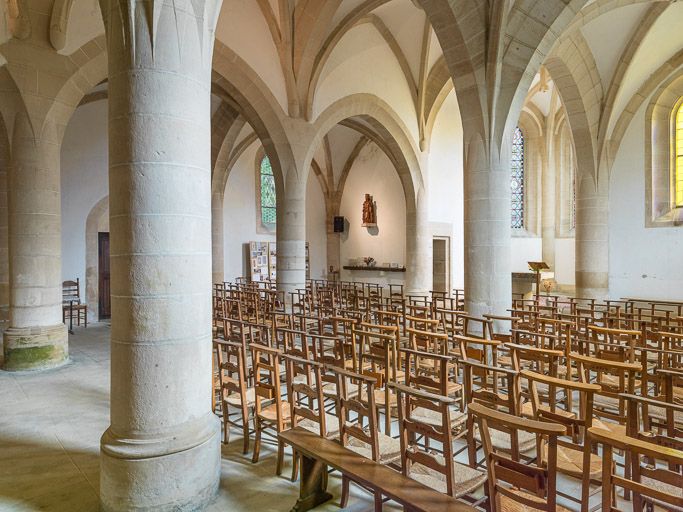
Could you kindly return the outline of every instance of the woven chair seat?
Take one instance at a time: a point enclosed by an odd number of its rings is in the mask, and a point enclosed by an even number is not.
[[[452,460],[454,480],[453,496],[457,498],[473,492],[484,484],[487,479],[486,473],[480,471]],[[447,490],[446,476],[442,473],[420,464],[413,464],[410,468],[409,477],[439,492],[446,494]],[[445,463],[443,457],[437,455],[436,459],[441,464]]]
[[[500,512],[537,512],[545,502],[545,501],[529,493],[515,489],[508,489],[508,491],[525,499],[540,503],[538,507],[531,507],[518,502],[506,496],[500,495],[500,506],[496,509]],[[557,504],[555,510],[558,512],[571,512],[570,510]]]
[[[679,497],[683,499],[683,486],[675,486],[662,481],[642,476],[641,483],[647,487]],[[668,511],[679,512],[683,512],[683,507],[681,507],[665,503],[659,500],[650,498],[644,497],[645,500],[651,502],[658,507]]]
[[[226,397],[226,401],[230,406],[240,407],[242,404],[242,399],[240,393],[232,393]],[[255,392],[254,388],[247,388],[245,398],[247,407],[254,407],[255,403]]]
[[[325,415],[326,439],[337,439],[340,433],[339,420],[337,417],[326,412]],[[315,433],[319,435],[320,433],[320,426],[318,422],[308,419],[303,419],[296,424],[298,426]]]
[[[417,407],[412,411],[411,416],[414,420],[427,424],[440,427],[442,423],[442,414],[437,411],[420,407]],[[452,409],[450,414],[451,420],[451,431],[458,431],[465,425],[467,418],[467,414]]]
[[[262,409],[260,413],[258,414],[259,418],[272,422],[277,422],[277,407],[275,403],[274,403]],[[282,400],[281,405],[281,416],[283,421],[287,424],[291,423],[291,419],[290,406],[288,402]]]
[[[510,434],[499,430],[491,429],[490,432],[492,446],[497,450],[505,452],[510,452],[511,448],[511,438]],[[519,430],[518,433],[518,443],[520,453],[526,453],[535,449],[536,445],[536,437],[534,433]],[[481,438],[479,430],[475,424],[474,438],[481,444]]]
[[[389,464],[400,459],[401,455],[401,448],[400,441],[380,432],[378,433],[379,453],[379,463],[384,464]],[[370,445],[356,438],[350,437],[346,447],[352,451],[368,459],[372,459],[372,451]]]

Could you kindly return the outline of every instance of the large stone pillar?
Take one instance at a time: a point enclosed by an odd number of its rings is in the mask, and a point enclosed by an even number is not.
[[[9,142],[4,122],[0,122],[0,328],[4,330],[7,326],[9,319],[9,251],[8,228],[9,219],[8,214],[8,170],[11,164],[9,156]]]
[[[575,264],[576,297],[603,299],[608,296],[609,280],[608,270],[609,260],[608,235],[608,200],[607,179],[600,179],[597,184],[593,176],[585,176],[580,179],[577,189],[576,203]]]
[[[32,370],[56,367],[68,360],[68,330],[62,322],[60,155],[60,141],[55,124],[47,119],[35,134],[26,113],[18,113],[14,127],[8,193],[9,222],[10,318],[9,327],[4,333],[4,369],[9,370]]]
[[[465,145],[464,194],[464,223],[465,283],[466,309],[471,315],[480,316],[486,313],[505,315],[511,304],[511,259],[509,140],[501,152],[494,146],[487,152],[480,136],[473,136]]]
[[[100,500],[103,511],[136,510],[200,510],[216,495],[220,475],[220,424],[211,411],[210,392],[212,380],[211,297],[210,79],[215,21],[221,2],[209,0],[163,0],[128,2],[101,0],[108,40],[109,70],[109,159],[112,323],[111,334],[111,387],[110,426],[101,438]]]
[[[552,163],[546,154],[543,158],[541,181],[542,179],[542,214],[541,223],[542,245],[542,259],[554,272],[555,268],[555,249],[556,227],[556,178],[558,166],[557,167],[558,158],[553,158]]]
[[[211,200],[212,261],[213,284],[221,284],[225,281],[224,270],[224,229],[223,214],[224,194],[221,192],[213,192]]]
[[[406,223],[406,276],[405,293],[411,295],[428,295],[432,288],[433,274],[433,240],[428,220],[427,195],[425,188],[418,191],[415,211],[408,209]]]
[[[278,197],[276,241],[277,240],[277,289],[288,293],[305,287],[306,278],[305,261],[306,213],[305,209],[306,183],[294,171],[290,170],[286,178],[283,198]]]

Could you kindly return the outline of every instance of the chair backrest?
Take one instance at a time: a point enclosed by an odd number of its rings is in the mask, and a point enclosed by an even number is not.
[[[219,373],[219,381],[221,389],[221,396],[223,400],[229,395],[236,393],[240,395],[243,405],[246,405],[246,392],[247,386],[245,370],[244,352],[242,343],[231,341],[214,340],[216,349]],[[222,414],[226,414],[225,410]]]
[[[593,426],[588,432],[591,440],[602,445],[603,449],[602,462],[603,466],[602,477],[602,512],[613,512],[618,510],[613,504],[616,500],[615,487],[621,487],[626,491],[632,492],[633,510],[643,510],[645,503],[649,503],[652,509],[654,503],[665,509],[679,510],[683,505],[683,498],[680,491],[683,486],[683,475],[680,468],[683,467],[683,451],[662,446],[657,444],[607,431]],[[630,462],[630,472],[617,475],[614,451],[620,451],[626,454],[626,460]],[[660,464],[651,464],[658,460]],[[664,504],[671,505],[667,508]]]
[[[282,357],[285,361],[287,394],[290,407],[292,428],[297,426],[299,419],[307,419],[319,424],[319,432],[322,437],[326,436],[325,414],[321,374],[323,365],[317,362],[286,354]],[[297,375],[301,374],[312,375],[312,380],[304,382],[294,380]]]
[[[379,461],[380,454],[379,449],[378,421],[374,395],[376,379],[373,377],[353,372],[334,366],[325,369],[336,376],[338,395],[338,411],[340,434],[340,439],[343,445],[348,446],[350,436],[369,445],[373,461]],[[357,393],[351,393],[352,384],[357,386]],[[368,426],[364,427],[365,420]]]
[[[410,327],[409,326],[406,330],[409,340],[409,345],[411,349],[445,355],[448,351],[449,336],[445,333],[440,333],[430,330],[422,330]],[[434,320],[438,323],[438,320]]]
[[[427,352],[408,349],[399,349],[405,361],[405,384],[409,386],[445,396],[448,396],[448,389],[449,369],[454,365],[450,356]]]
[[[628,436],[641,439],[668,447],[683,450],[683,428],[681,424],[683,417],[683,405],[675,404],[645,396],[624,394],[623,398],[627,401],[627,413],[626,432]]]
[[[63,281],[62,286],[62,298],[64,303],[75,302],[80,303],[80,285],[79,278],[76,278],[76,281],[70,280]]]
[[[249,346],[252,356],[252,365],[254,377],[255,403],[255,413],[258,414],[262,411],[265,405],[276,404],[276,422],[278,431],[284,428],[284,419],[282,413],[282,400],[280,380],[280,360],[282,353],[277,349],[253,343]]]
[[[556,508],[557,438],[567,432],[563,425],[553,422],[546,422],[531,420],[504,413],[487,407],[482,404],[475,403],[469,406],[469,410],[480,430],[488,475],[488,493],[491,512],[497,512],[503,509],[500,502],[501,497],[505,497],[519,504],[521,510],[525,505],[535,509],[555,512]],[[494,449],[491,439],[490,430],[517,432],[522,431],[535,434],[537,438],[537,447],[541,447],[541,438],[545,439],[546,464],[539,463],[540,458],[536,458],[536,463],[524,463],[520,461],[519,453],[505,452]]]
[[[606,399],[594,404],[594,415],[613,420],[621,424],[625,424],[626,405],[625,401],[621,395],[634,393],[636,373],[640,370],[640,365],[635,363],[615,361],[576,354],[572,354],[572,361],[576,364],[580,382],[587,383],[595,382],[601,388],[594,394]]]
[[[453,455],[453,448],[450,415],[450,404],[455,403],[453,399],[399,384],[389,384],[397,394],[397,399],[399,422],[399,436],[401,444],[401,451],[402,471],[405,476],[410,476],[412,464],[416,463],[443,474],[446,482],[447,494],[453,497],[456,491],[455,486]],[[430,418],[429,423],[416,418],[413,414],[417,408],[431,411],[441,418],[437,422]],[[441,458],[425,447],[431,445],[433,440],[444,449]],[[424,437],[419,442],[418,437]]]
[[[575,449],[582,449],[586,430],[593,425],[594,395],[600,391],[600,386],[596,384],[577,382],[565,379],[556,378],[527,370],[523,370],[520,374],[521,378],[527,380],[530,393],[534,419],[542,421],[553,421],[564,425],[571,440],[560,444]],[[572,401],[568,400],[564,404],[552,398],[558,392],[563,392],[567,396],[578,395],[579,405],[577,410],[572,407]],[[544,401],[539,391],[541,387],[549,390]]]

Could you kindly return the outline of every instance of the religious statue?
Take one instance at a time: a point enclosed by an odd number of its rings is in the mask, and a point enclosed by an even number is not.
[[[362,226],[369,227],[376,226],[377,222],[376,215],[375,206],[373,198],[370,194],[365,194],[365,199],[363,204],[362,217]]]

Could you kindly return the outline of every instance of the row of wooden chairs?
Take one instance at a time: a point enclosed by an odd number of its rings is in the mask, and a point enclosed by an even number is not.
[[[345,316],[326,316],[322,310],[311,309],[308,314],[274,313],[260,324],[222,314],[222,336],[231,341],[216,340],[224,422],[230,418],[229,407],[247,402],[247,411],[241,411],[245,453],[249,447],[250,420],[254,420],[254,460],[258,460],[262,432],[277,432],[302,423],[324,437],[339,438],[345,445],[357,442],[369,459],[386,461],[413,477],[454,496],[467,496],[486,480],[491,510],[509,510],[509,503],[523,503],[544,510],[557,510],[557,473],[581,482],[583,507],[599,483],[611,506],[616,502],[612,486],[621,486],[634,495],[633,503],[676,502],[675,483],[682,483],[679,456],[683,413],[680,338],[656,331],[614,329],[586,323],[581,330],[565,320],[537,315],[533,323],[517,316],[474,319],[461,311],[426,306],[424,310],[403,311],[378,308]],[[675,487],[654,496],[627,482],[641,482],[644,477]],[[468,465],[453,466],[459,452],[452,445],[459,439],[466,441]],[[624,447],[633,440],[655,446],[647,453]],[[277,473],[281,473],[285,446],[278,446]],[[240,401],[235,400],[235,381],[243,389]],[[343,481],[343,506],[348,498],[348,480]],[[668,459],[656,455],[665,448],[672,450]],[[352,417],[357,428],[342,433]],[[650,472],[652,460],[667,464]],[[608,449],[603,431],[616,443]],[[392,426],[398,427],[398,441],[392,437]],[[249,389],[253,389],[253,405],[249,408]],[[376,505],[381,507],[382,496],[375,496]],[[507,330],[497,325],[506,322],[511,327]],[[280,387],[283,374],[286,393]],[[616,452],[623,454],[618,466]],[[453,316],[453,327],[445,318]]]

